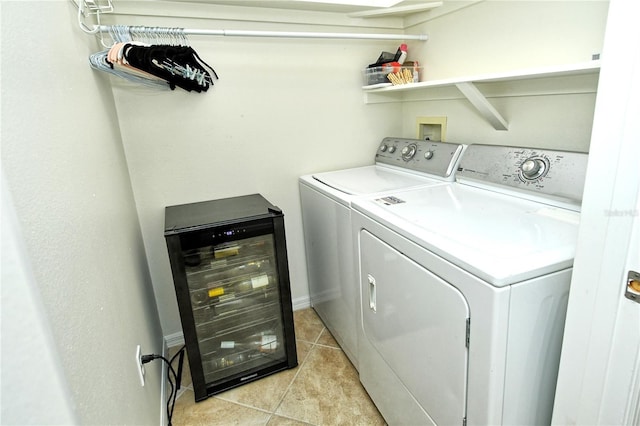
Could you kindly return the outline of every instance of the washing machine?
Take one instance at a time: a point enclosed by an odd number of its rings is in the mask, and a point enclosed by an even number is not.
[[[575,254],[587,153],[469,144],[457,169],[455,183],[403,191],[352,200],[352,222],[361,293],[361,329],[358,355],[360,380],[389,425],[550,425],[573,260]]]
[[[373,165],[314,174],[300,177],[299,183],[311,305],[354,365],[358,369],[357,348],[357,326],[359,322],[359,284],[355,273],[351,227],[351,201],[360,196],[382,193],[393,190],[445,184],[453,180],[455,168],[465,146],[458,144],[402,138],[387,137],[377,146]]]

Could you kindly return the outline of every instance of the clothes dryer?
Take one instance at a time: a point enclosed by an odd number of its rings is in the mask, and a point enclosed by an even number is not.
[[[359,378],[389,424],[479,425],[550,424],[571,274],[580,216],[579,212],[587,161],[587,154],[546,150],[469,144],[457,170],[455,183],[416,189],[354,200],[352,220],[361,291],[361,338],[359,342]]]
[[[355,273],[351,227],[351,201],[358,197],[402,189],[445,184],[453,181],[455,168],[464,148],[461,144],[427,141],[412,139],[387,137],[382,140],[375,155],[375,164],[356,168],[314,174],[300,177],[299,183],[311,305],[357,369],[357,326],[359,322],[359,284]]]

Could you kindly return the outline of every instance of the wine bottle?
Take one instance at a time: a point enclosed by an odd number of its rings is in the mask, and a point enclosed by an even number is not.
[[[263,287],[274,281],[273,277],[265,273],[254,275],[241,281],[236,282],[230,285],[225,285],[213,287],[208,290],[208,294],[209,298],[219,297],[225,295],[242,293]]]
[[[236,354],[232,354],[214,359],[210,362],[212,367],[216,369],[224,368],[233,366],[241,363],[247,361],[247,356],[241,352]]]
[[[251,335],[239,340],[224,340],[220,342],[220,349],[230,349],[258,351],[264,353],[272,353],[276,351],[279,346],[279,342],[277,336],[273,330],[269,330]]]
[[[247,312],[266,306],[266,305],[275,301],[278,294],[277,290],[274,287],[268,290],[268,286],[264,291],[258,291],[251,293],[247,293],[238,297],[233,294],[221,297],[219,301],[213,305],[216,315],[228,315],[246,311]]]
[[[270,269],[270,259],[262,259],[260,260],[255,260],[247,262],[243,262],[242,264],[232,267],[226,269],[216,274],[214,278],[218,280],[227,279],[237,278],[249,274],[257,274],[266,271]]]
[[[235,244],[230,245],[218,246],[213,248],[213,255],[214,259],[223,259],[228,257],[235,256],[239,254],[240,247]]]

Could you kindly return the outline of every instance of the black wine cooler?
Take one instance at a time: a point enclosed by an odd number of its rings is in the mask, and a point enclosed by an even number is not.
[[[166,207],[165,212],[165,234],[196,401],[283,370],[295,367],[297,362],[283,212],[258,194]]]

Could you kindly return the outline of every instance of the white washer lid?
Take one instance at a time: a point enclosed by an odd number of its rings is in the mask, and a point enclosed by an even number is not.
[[[433,183],[440,183],[440,180],[405,172],[387,167],[374,165],[355,168],[314,174],[313,178],[337,190],[350,195],[365,195],[397,190],[407,189],[413,187]]]
[[[580,216],[577,212],[503,194],[458,184],[452,184],[427,187],[393,194],[400,202],[394,205],[389,197],[361,199],[353,202],[353,208],[389,227],[409,239],[495,286],[501,287],[570,267],[573,263]]]

